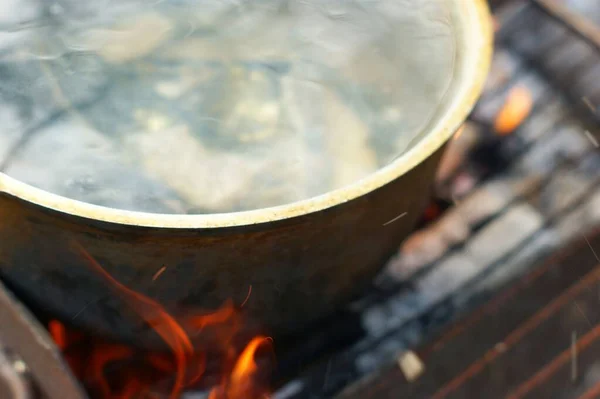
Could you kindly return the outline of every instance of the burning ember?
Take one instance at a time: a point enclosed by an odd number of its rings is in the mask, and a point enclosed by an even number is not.
[[[533,107],[533,98],[531,93],[527,88],[518,86],[512,89],[509,93],[502,108],[497,115],[494,124],[494,128],[497,133],[502,136],[508,135],[518,128],[529,115]]]
[[[268,398],[265,370],[273,356],[266,356],[269,362],[261,362],[265,354],[272,354],[272,339],[262,336],[253,337],[240,351],[238,343],[243,320],[238,308],[229,300],[219,309],[212,313],[176,318],[168,313],[161,305],[149,298],[128,288],[116,280],[84,249],[78,245],[78,249],[89,263],[144,321],[149,324],[170,348],[170,353],[157,353],[107,341],[66,328],[63,324],[55,320],[48,322],[48,330],[78,379],[85,385],[92,398],[105,399],[178,399],[183,391],[190,388],[210,390],[209,399],[249,399]]]

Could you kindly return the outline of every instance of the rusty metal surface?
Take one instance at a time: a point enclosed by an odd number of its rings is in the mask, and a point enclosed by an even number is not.
[[[253,320],[270,333],[288,333],[334,310],[367,283],[411,229],[428,198],[430,186],[441,152],[438,151],[422,164],[394,182],[365,196],[331,209],[271,224],[230,228],[170,230],[111,224],[63,214],[36,206],[6,194],[0,195],[0,276],[37,304],[73,324],[132,341],[154,335],[125,305],[74,247],[77,242],[89,251],[112,276],[129,287],[159,301],[174,313],[213,310],[230,298],[240,305],[252,285],[252,293],[245,307]],[[152,276],[164,266],[165,270],[154,282]],[[405,216],[391,223],[385,223],[406,212]]]
[[[0,283],[0,344],[12,351],[17,353],[30,371],[36,384],[40,387],[44,397],[52,399],[56,398],[65,399],[83,399],[87,397],[72,375],[53,342],[46,331],[24,306],[18,302],[10,292]]]

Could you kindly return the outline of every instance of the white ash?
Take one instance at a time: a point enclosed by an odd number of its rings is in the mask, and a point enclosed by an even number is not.
[[[478,264],[490,264],[513,250],[526,238],[540,228],[543,224],[543,217],[532,207],[525,204],[521,204],[512,207],[503,215],[489,224],[469,241],[465,249],[472,261]]]
[[[275,392],[272,397],[274,399],[286,399],[295,397],[297,393],[301,392],[304,387],[304,385],[301,381],[293,380],[282,387]]]
[[[356,366],[361,372],[361,373],[366,374],[374,371],[380,366],[381,362],[380,358],[371,353],[367,353],[359,355],[354,362]]]
[[[481,262],[477,263],[478,260],[470,258],[470,253],[466,252],[462,254],[453,254],[443,260],[436,266],[434,270],[418,281],[418,288],[422,295],[426,297],[426,303],[431,304],[439,300],[460,287],[475,276],[487,263]]]
[[[448,245],[443,238],[427,230],[413,233],[402,246],[399,253],[388,262],[387,269],[391,276],[400,279],[404,279],[418,271],[421,267],[430,263],[440,258],[448,250]]]
[[[528,143],[540,139],[544,140],[543,135],[557,127],[556,125],[562,120],[566,119],[566,116],[569,111],[565,102],[561,97],[554,97],[545,105],[541,107],[538,111],[533,113],[523,124],[520,130],[521,135]]]
[[[467,241],[471,236],[471,228],[479,223],[503,210],[506,206],[518,196],[530,190],[539,182],[539,178],[507,174],[500,178],[490,181],[469,195],[456,206],[448,211],[437,221],[430,226],[420,231],[413,233],[402,245],[398,254],[388,262],[387,271],[396,278],[403,279],[411,275],[422,267],[439,259],[453,246]]]
[[[594,147],[585,136],[581,134],[582,126],[575,122],[560,126],[558,132],[549,137],[543,137],[532,150],[527,153],[519,162],[516,167],[526,173],[546,175],[552,171],[556,165],[565,159],[565,157],[576,158]]]
[[[555,250],[563,243],[554,229],[543,229],[532,237],[524,246],[514,253],[504,261],[501,266],[496,268],[478,283],[476,288],[473,292],[459,293],[455,301],[459,303],[464,300],[471,297],[475,293],[481,294],[493,291],[530,269],[533,264],[548,254]]]
[[[542,190],[538,192],[536,198],[529,198],[529,202],[537,208],[544,216],[548,217],[556,214],[567,208],[592,187],[593,180],[580,170],[574,169],[564,170],[554,174],[553,177],[548,184],[544,186]]]
[[[374,338],[384,333],[398,328],[428,308],[432,306],[438,301],[461,287],[476,277],[487,264],[475,262],[467,251],[460,251],[445,258],[430,271],[416,281],[416,291],[402,292],[387,301],[384,305],[368,308],[363,315],[363,325]]]
[[[551,92],[551,86],[541,77],[537,74],[531,74],[526,76],[517,84],[528,89],[531,94],[534,105],[540,101]]]
[[[372,306],[365,310],[362,315],[362,325],[368,331],[370,336],[375,337],[380,336],[386,332],[397,328],[420,312],[427,303],[418,292],[402,292],[389,299],[386,303],[379,305]]]
[[[364,313],[363,318],[363,324],[368,327],[371,332],[375,334],[378,332],[385,331],[385,327],[387,322],[387,315],[385,311],[381,308],[377,307],[373,307]]]
[[[433,233],[437,234],[450,246],[464,242],[468,237],[470,233],[469,223],[468,219],[463,218],[462,212],[458,209],[448,212],[439,222],[434,225]]]
[[[187,391],[182,393],[182,399],[209,399],[210,393],[211,392],[205,391]]]
[[[587,201],[572,210],[562,218],[560,222],[556,224],[555,231],[564,242],[583,233],[600,224],[600,188],[596,188],[594,192]]]
[[[455,210],[468,225],[472,226],[497,213],[508,205],[520,192],[514,180],[510,179],[510,175],[505,177],[490,181],[486,183],[479,189],[473,192],[469,196],[462,200],[459,207]]]

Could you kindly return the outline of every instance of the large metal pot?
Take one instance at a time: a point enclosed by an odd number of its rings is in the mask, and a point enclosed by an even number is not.
[[[73,324],[110,336],[140,343],[152,335],[141,319],[131,316],[123,299],[114,293],[72,243],[80,244],[115,278],[132,289],[154,299],[173,312],[216,309],[228,298],[239,304],[246,298],[251,285],[251,295],[244,308],[258,325],[275,335],[288,334],[335,310],[365,286],[412,229],[430,193],[433,178],[445,144],[466,118],[481,91],[491,57],[492,45],[489,13],[484,0],[439,0],[450,5],[452,21],[444,21],[454,27],[456,44],[455,67],[447,95],[422,133],[407,152],[365,179],[320,196],[281,206],[251,211],[203,215],[180,215],[133,212],[91,205],[42,191],[0,173],[0,276],[32,303]],[[164,270],[158,279],[153,277],[164,265]],[[418,1],[407,6],[418,7]]]

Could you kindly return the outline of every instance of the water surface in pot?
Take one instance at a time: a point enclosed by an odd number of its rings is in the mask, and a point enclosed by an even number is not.
[[[461,0],[313,0],[295,1],[273,0],[234,1],[186,0],[99,0],[92,2],[75,0],[7,0],[0,3],[0,171],[42,189],[77,200],[121,209],[162,213],[208,213],[240,211],[280,205],[312,197],[351,184],[382,167],[409,148],[436,115],[452,80],[456,48],[451,14]]]

